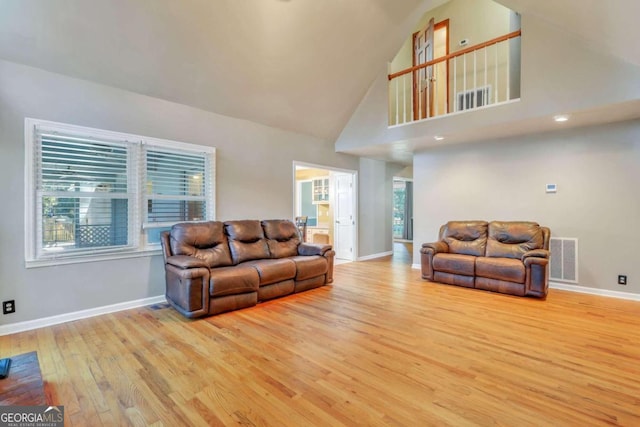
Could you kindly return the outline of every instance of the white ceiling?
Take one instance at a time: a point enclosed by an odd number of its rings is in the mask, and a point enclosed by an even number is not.
[[[0,0],[0,58],[196,107],[218,113],[335,141],[372,82],[395,54],[421,14],[445,1],[439,0]],[[640,14],[640,0],[498,0],[504,5],[520,12],[538,15],[576,35],[640,66],[640,26],[635,22]]]

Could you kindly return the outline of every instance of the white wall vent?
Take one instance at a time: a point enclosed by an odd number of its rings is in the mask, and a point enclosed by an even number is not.
[[[456,94],[457,100],[457,111],[461,111],[487,105],[491,103],[491,84],[486,86],[480,87],[471,90],[461,91]]]
[[[574,283],[578,283],[578,238],[556,238],[552,237],[550,240],[550,279],[565,282]]]

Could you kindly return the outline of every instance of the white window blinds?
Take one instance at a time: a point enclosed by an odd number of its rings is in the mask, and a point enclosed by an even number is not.
[[[91,259],[117,256],[112,254],[140,252],[158,248],[161,232],[178,222],[214,219],[214,184],[215,148],[31,119],[25,119],[26,179],[26,238],[25,251],[27,266],[52,265],[48,260]]]
[[[207,206],[209,177],[207,173],[208,169],[208,157],[202,153],[173,152],[146,147],[145,151],[146,167],[146,183],[145,188],[146,196],[147,216],[145,226],[163,226],[182,221],[194,221],[207,219]]]
[[[39,249],[40,255],[100,248],[130,247],[130,209],[135,205],[128,191],[128,177],[130,173],[130,143],[105,141],[74,136],[38,131],[36,139],[36,181],[37,207],[39,215],[37,234],[40,242]]]

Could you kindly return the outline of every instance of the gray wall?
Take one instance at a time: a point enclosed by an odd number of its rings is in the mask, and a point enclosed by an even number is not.
[[[360,248],[367,248],[370,250],[358,252],[358,258],[385,253],[393,250],[392,231],[393,199],[393,179],[394,175],[404,170],[403,166],[372,159],[360,158],[359,185],[359,210],[358,215],[359,221],[358,240]]]
[[[640,265],[637,260],[640,237],[640,198],[637,193],[640,180],[640,120],[609,125],[556,132],[520,138],[432,149],[416,155],[414,159],[414,200],[415,228],[414,263],[419,263],[418,250],[421,244],[437,240],[438,229],[445,221],[460,219],[511,220],[532,220],[549,227],[555,237],[574,237],[579,239],[579,286],[635,293],[640,293]],[[545,194],[545,186],[554,182],[558,187],[557,194]],[[617,274],[627,274],[628,286],[617,285]]]
[[[160,295],[164,293],[163,265],[159,256],[28,269],[24,269],[24,117],[30,117],[217,147],[217,218],[222,220],[248,218],[291,218],[293,209],[293,160],[359,171],[360,163],[358,157],[336,154],[330,142],[204,111],[177,104],[0,60],[0,178],[4,184],[0,188],[2,220],[0,224],[0,300],[16,299],[16,314],[0,316],[0,324],[8,324]],[[360,222],[371,228],[389,229],[389,240],[381,245],[364,239],[358,247],[360,256],[391,250],[390,232],[385,215],[375,213]],[[369,190],[379,183],[360,179],[360,203],[368,203],[367,195],[376,195]],[[386,203],[373,208],[387,209]]]

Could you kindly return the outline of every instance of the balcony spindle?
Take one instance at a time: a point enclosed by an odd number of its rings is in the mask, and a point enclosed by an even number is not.
[[[498,102],[498,94],[499,96],[498,87],[498,45],[496,42],[495,47],[495,75],[494,79],[495,79],[494,85],[495,89],[495,102]]]
[[[454,101],[454,112],[458,111],[457,92],[457,58],[459,57],[455,57],[454,59],[453,57],[454,70],[454,74],[453,72],[454,78],[454,87],[453,91]]]
[[[509,41],[505,41],[507,42],[505,44],[507,49],[506,60],[506,83],[507,81],[506,88],[506,101],[510,100],[510,60]]]
[[[399,122],[399,96],[398,92],[399,90],[399,82],[400,81],[396,80],[395,85],[395,97],[396,111],[395,124],[398,124]]]
[[[438,107],[437,103],[438,103],[437,89],[438,91],[436,79],[437,73],[437,64],[434,64],[433,68],[433,72],[431,80],[431,84],[433,85],[433,103],[434,105],[433,116],[437,116],[438,114]]]
[[[487,98],[489,98],[490,93],[488,89],[487,76],[487,52],[488,48],[486,47],[482,50],[484,50],[484,85],[483,94],[485,89]],[[486,106],[489,102],[489,99],[485,99],[484,102]]]
[[[475,108],[478,106],[477,95],[477,59],[476,50],[474,50],[473,53],[474,70],[473,71],[474,82],[473,91],[473,108]]]

